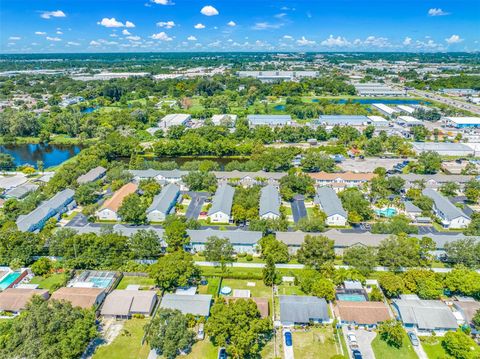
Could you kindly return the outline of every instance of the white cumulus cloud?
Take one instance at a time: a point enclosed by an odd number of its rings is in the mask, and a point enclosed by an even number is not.
[[[188,37],[187,40],[192,41],[197,41],[197,38],[194,36],[192,35]]]
[[[21,40],[21,37],[17,36],[10,36],[9,39],[10,40],[14,41]]]
[[[289,35],[285,35],[284,34],[283,39],[288,40],[292,40],[293,38],[293,37]]]
[[[458,35],[451,35],[450,37],[445,39],[445,41],[449,44],[453,44],[462,42],[464,40]]]
[[[193,27],[196,29],[204,29],[205,27],[206,26],[200,23],[197,24]]]
[[[97,41],[93,40],[88,44],[91,46],[98,46],[102,45]]]
[[[157,22],[156,26],[167,28],[165,29],[170,29],[176,26],[175,22],[173,21],[160,21],[162,22]]]
[[[81,44],[77,42],[68,41],[70,42],[67,42],[67,45],[74,46],[78,46]]]
[[[226,24],[231,27],[235,27],[237,25],[234,21],[230,21]]]
[[[62,40],[58,37],[51,37],[47,36],[46,39],[50,41],[58,42]]]
[[[39,35],[42,36],[46,35],[46,32],[38,31],[37,32],[36,30],[35,35]]]
[[[343,37],[337,36],[339,37],[333,37],[335,36],[331,35],[327,39],[321,42],[322,47],[323,46],[332,47],[341,47],[349,45],[349,42]]]
[[[446,12],[440,8],[432,8],[428,10],[428,15],[431,16],[443,16],[450,15],[448,14],[450,13]]]
[[[163,41],[172,41],[172,38],[168,36],[165,32],[159,32],[161,33],[154,34],[150,37],[153,39]]]
[[[257,22],[252,28],[255,30],[261,30],[274,29],[278,29],[284,25],[281,23],[272,23],[274,24],[267,22]]]
[[[128,30],[124,29],[123,31],[122,29],[122,34],[125,35],[131,35],[131,34]]]
[[[96,24],[109,28],[118,28],[122,27],[133,28],[135,27],[135,24],[129,21],[126,21],[125,24],[120,21],[119,21],[112,17],[113,18],[104,18]]]
[[[151,0],[151,2],[152,2],[159,5],[173,5],[174,3],[169,0]]]
[[[141,37],[140,36],[136,36],[130,35],[132,36],[127,36],[126,39],[133,41],[137,41],[141,39]]]
[[[130,28],[134,28],[135,26],[135,24],[133,22],[127,21],[126,20],[125,27]]]
[[[204,15],[207,16],[214,16],[219,14],[218,10],[212,6],[211,5],[207,5],[202,8],[200,12]]]
[[[44,19],[59,18],[66,17],[66,14],[61,10],[57,10],[53,11],[42,11],[40,17]]]
[[[406,45],[407,46],[412,44],[412,38],[408,37],[405,37],[404,42],[403,40],[403,45]]]
[[[305,36],[302,36],[301,38],[296,41],[298,45],[303,46],[311,45],[315,44],[315,41],[306,39]]]

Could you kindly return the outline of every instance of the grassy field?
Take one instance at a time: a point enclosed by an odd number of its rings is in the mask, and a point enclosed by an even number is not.
[[[202,285],[198,286],[199,294],[210,294],[216,297],[219,291],[219,287],[221,284],[221,278],[219,277],[209,277],[208,279],[207,277],[208,284],[206,285]]]
[[[250,290],[252,297],[261,297],[270,299],[272,293],[270,287],[265,286],[265,284],[260,280],[235,279],[223,279],[222,283],[222,287],[227,286],[233,289],[231,290],[238,289],[245,289]],[[255,283],[255,286],[247,286],[247,283]]]
[[[278,295],[305,295],[305,294],[297,285],[296,287],[293,283],[291,284],[282,284],[278,286]]]
[[[298,331],[292,333],[293,337],[293,342],[294,354],[296,359],[308,359],[313,358],[324,359],[328,359],[333,356],[341,353],[335,340],[332,326],[326,326],[324,327],[312,328],[305,332]],[[389,358],[387,357],[376,357],[379,358]]]
[[[394,347],[387,345],[385,341],[381,340],[378,334],[375,338],[372,343],[372,348],[377,359],[378,358],[384,358],[407,359],[414,359],[418,358],[405,332],[402,347],[398,349]]]
[[[447,359],[454,358],[447,354],[441,343],[441,338],[424,337],[423,339],[421,336],[420,340],[421,339],[422,346],[429,359]]]
[[[123,276],[122,280],[121,280],[116,289],[125,289],[128,285],[132,284],[135,285],[139,285],[142,287],[149,287],[154,285],[154,283],[153,279],[148,277],[130,276]]]
[[[111,344],[99,347],[95,352],[92,359],[119,359],[128,358],[145,359],[148,357],[149,349],[148,345],[141,345],[141,341],[144,332],[142,327],[147,323],[148,319],[132,319],[127,321],[122,331],[119,335]]]
[[[192,347],[192,351],[186,356],[182,356],[183,358],[188,359],[217,359],[218,351],[218,347],[215,347],[207,337],[203,341],[199,341],[195,343]]]
[[[66,281],[67,283],[68,277],[63,273],[59,273],[57,274],[52,274],[46,277],[38,276],[33,277],[31,281],[29,282],[32,284],[38,284],[40,289],[47,289],[51,292],[55,289],[61,286],[65,285]]]

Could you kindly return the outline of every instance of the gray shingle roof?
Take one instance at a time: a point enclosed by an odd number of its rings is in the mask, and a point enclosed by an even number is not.
[[[66,189],[56,194],[50,199],[41,203],[37,208],[28,214],[19,216],[16,222],[18,229],[22,231],[29,231],[35,225],[36,225],[46,218],[50,218],[58,213],[58,212],[65,203],[72,201],[75,193],[72,189]]]
[[[133,314],[139,314],[150,315],[157,296],[155,291],[149,290],[113,290],[106,298],[102,307],[101,312],[102,315],[119,316],[129,316]]]
[[[206,243],[208,238],[214,236],[221,238],[227,238],[233,245],[237,244],[244,245],[253,245],[257,244],[262,237],[262,232],[253,231],[233,230],[215,230],[210,228],[203,230],[187,230],[187,232],[190,237],[190,243],[199,243],[201,244]]]
[[[158,211],[168,215],[172,207],[172,203],[176,202],[179,195],[180,191],[179,187],[174,184],[169,184],[163,188],[160,194],[156,195],[153,200],[152,203],[147,210],[147,214],[153,211]]]
[[[10,198],[15,198],[20,199],[27,195],[29,193],[34,191],[38,189],[39,186],[31,183],[25,183],[15,188],[9,189],[11,190],[6,191],[5,196],[5,197]]]
[[[290,324],[297,323],[308,323],[312,320],[317,320],[328,321],[329,319],[327,303],[325,299],[312,296],[285,296],[279,296],[280,306],[280,318],[281,322]]]
[[[106,172],[105,168],[101,166],[92,169],[86,173],[78,177],[77,182],[77,183],[82,184],[88,183],[96,180],[103,176]]]
[[[226,215],[230,216],[235,190],[234,188],[228,185],[220,185],[217,189],[212,202],[212,206],[208,212],[209,216],[219,212],[225,213]]]
[[[279,192],[275,186],[271,185],[267,185],[261,189],[260,201],[259,206],[259,215],[262,216],[271,213],[280,216],[280,208],[281,202]]]
[[[409,213],[420,213],[423,211],[415,205],[410,201],[406,201],[405,204],[405,211]]]
[[[465,183],[469,181],[474,178],[474,176],[466,175],[454,175],[436,174],[430,175],[414,174],[403,174],[395,175],[400,177],[406,181],[406,182],[410,182],[422,180],[429,181],[434,181],[438,183],[457,182]]]
[[[445,197],[436,191],[432,189],[427,188],[422,191],[423,195],[427,196],[433,200],[436,208],[443,214],[446,219],[451,220],[459,217],[470,218],[466,214],[454,205]]]
[[[412,300],[394,299],[393,301],[395,306],[398,310],[401,319],[404,324],[414,324],[420,329],[432,330],[439,329],[456,329],[458,326],[456,319],[452,312],[445,303],[439,300]]]
[[[148,169],[146,170],[129,170],[129,171],[134,177],[145,178],[152,178],[158,176],[160,171],[152,169]]]
[[[279,180],[288,174],[285,172],[266,172],[264,171],[248,172],[233,170],[235,171],[215,171],[211,172],[216,176],[217,179],[242,179],[246,177],[249,177],[254,179],[258,178],[271,179]]]
[[[317,188],[317,193],[314,200],[316,204],[319,204],[321,208],[326,214],[328,217],[336,214],[340,215],[346,218],[347,214],[343,207],[341,202],[336,193],[331,187],[324,187],[326,186]]]
[[[170,309],[176,309],[180,310],[184,314],[191,314],[197,316],[208,316],[210,311],[210,307],[212,299],[212,295],[204,295],[200,294],[192,295],[184,295],[172,294],[168,293],[163,296],[160,306],[161,308]]]

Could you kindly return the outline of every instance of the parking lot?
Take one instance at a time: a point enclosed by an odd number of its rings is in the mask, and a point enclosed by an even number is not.
[[[186,211],[185,217],[189,219],[197,219],[200,214],[202,207],[209,195],[208,193],[204,192],[188,192],[191,198],[191,201]]]
[[[362,172],[372,172],[378,167],[384,167],[387,171],[392,169],[398,163],[408,160],[412,160],[413,159],[395,158],[374,158],[356,159],[352,159],[348,158],[338,165],[341,169],[345,171]]]
[[[296,223],[302,218],[306,217],[307,213],[305,205],[303,196],[295,196],[291,203],[292,214],[294,222]]]
[[[362,353],[362,358],[367,359],[375,359],[375,356],[371,346],[371,344],[376,335],[376,332],[362,329],[348,329],[348,326],[344,326],[343,331],[347,345],[349,346],[349,357],[352,358],[352,350],[350,347],[350,343],[348,337],[348,333],[353,333],[356,338],[358,346],[358,350]]]

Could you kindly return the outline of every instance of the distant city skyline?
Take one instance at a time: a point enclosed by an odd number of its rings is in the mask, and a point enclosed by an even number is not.
[[[0,8],[0,53],[106,52],[191,51],[407,51],[415,52],[474,51],[480,50],[480,0],[445,1],[405,0],[396,1],[310,0],[293,1],[243,0],[194,1],[190,0],[71,0],[65,1],[39,0],[2,0]]]

